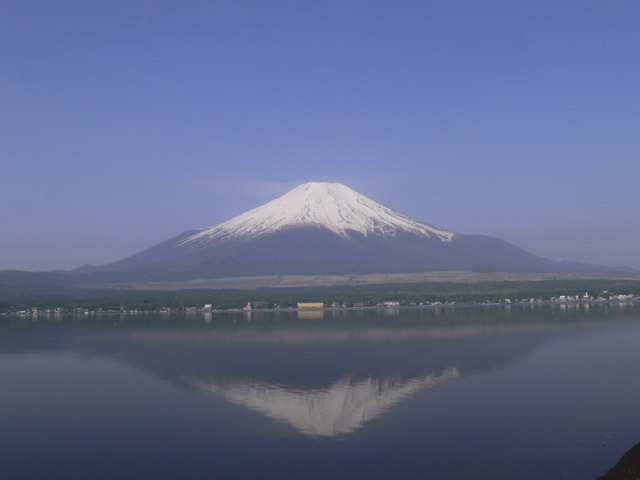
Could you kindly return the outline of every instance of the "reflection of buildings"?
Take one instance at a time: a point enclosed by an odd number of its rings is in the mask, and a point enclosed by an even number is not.
[[[300,320],[320,320],[324,318],[324,310],[299,310],[297,313],[297,318]]]
[[[309,390],[290,389],[276,384],[233,382],[227,384],[196,379],[191,379],[188,383],[199,390],[216,394],[234,403],[242,405],[276,420],[289,424],[301,432],[311,436],[332,436],[351,432],[377,417],[389,408],[407,399],[420,391],[461,376],[457,368],[447,368],[440,373],[404,381],[392,378],[374,379],[370,377],[359,381],[352,381],[346,377],[324,388]]]

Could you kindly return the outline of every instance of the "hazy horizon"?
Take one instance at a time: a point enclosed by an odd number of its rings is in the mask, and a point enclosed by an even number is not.
[[[399,213],[455,232],[495,236],[548,259],[640,268],[640,207],[638,203],[640,99],[640,66],[635,47],[640,44],[640,4],[629,0],[612,3],[556,2],[352,2],[321,4],[312,2],[116,3],[32,1],[0,4],[0,154],[3,166],[0,178],[0,269],[44,271],[117,261],[193,228],[213,226],[281,195],[307,181],[339,181]]]

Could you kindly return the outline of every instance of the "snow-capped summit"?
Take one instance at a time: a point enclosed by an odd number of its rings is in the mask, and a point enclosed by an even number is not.
[[[348,238],[350,232],[357,232],[363,235],[395,236],[399,231],[448,242],[453,239],[454,233],[414,220],[407,216],[394,211],[368,198],[354,190],[340,183],[318,182],[310,182],[298,186],[282,196],[261,206],[240,215],[214,227],[204,229],[181,241],[179,245],[225,241],[240,238],[251,238],[293,227],[306,226],[322,227],[331,231],[339,236]]]

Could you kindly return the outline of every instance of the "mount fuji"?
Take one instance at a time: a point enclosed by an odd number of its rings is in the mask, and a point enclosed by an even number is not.
[[[108,272],[135,273],[146,278],[169,279],[219,278],[237,276],[282,275],[302,274],[309,275],[388,273],[406,273],[432,271],[465,271],[533,273],[606,273],[613,269],[572,262],[558,262],[542,258],[504,241],[486,236],[455,233],[411,218],[382,205],[340,183],[311,182],[303,184],[274,200],[213,227],[190,230],[128,258],[98,267],[88,266],[77,269],[77,273]]]

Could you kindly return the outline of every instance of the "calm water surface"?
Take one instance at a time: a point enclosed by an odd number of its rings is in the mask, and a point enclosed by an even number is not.
[[[587,307],[486,308],[307,313],[220,314],[204,316],[64,317],[37,320],[0,317],[0,477],[13,479],[248,478],[593,479],[613,466],[622,454],[640,440],[640,308],[636,305],[600,305]]]

